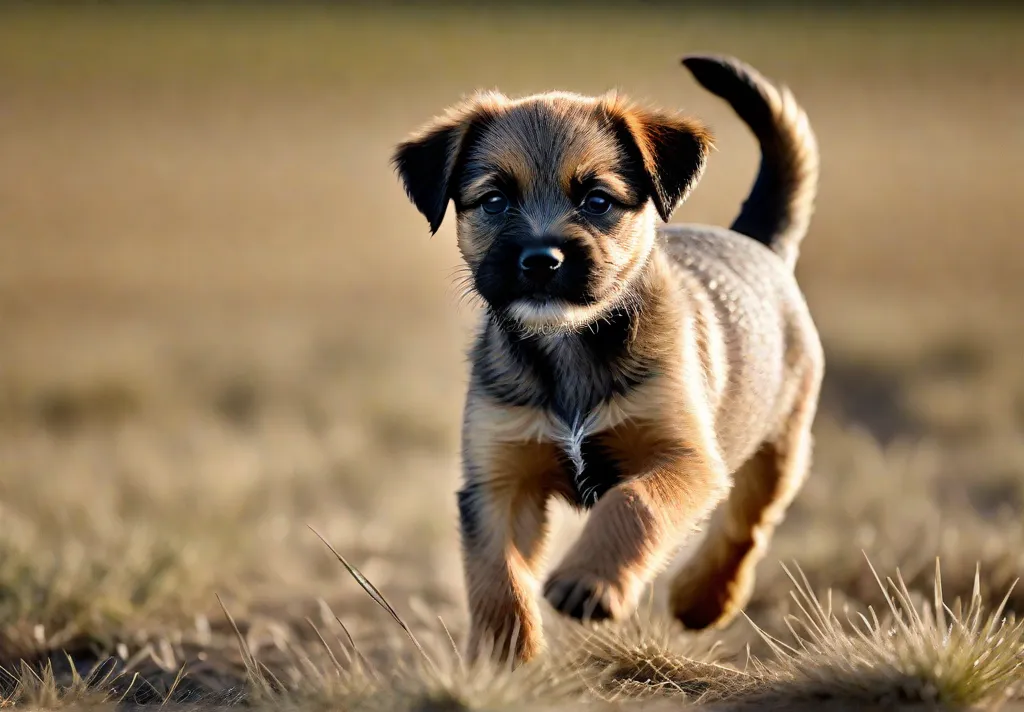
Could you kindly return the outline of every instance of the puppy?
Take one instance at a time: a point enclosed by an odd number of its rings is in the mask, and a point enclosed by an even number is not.
[[[575,618],[618,619],[633,611],[646,584],[664,567],[683,539],[715,510],[700,548],[671,584],[671,611],[687,628],[726,624],[751,596],[755,566],[807,473],[823,363],[820,340],[792,271],[808,225],[817,186],[818,152],[807,118],[792,96],[735,59],[693,55],[682,62],[705,88],[728,101],[759,139],[763,159],[755,185],[730,229],[689,225],[661,226],[700,179],[712,141],[709,131],[692,117],[636,106],[614,95],[592,98],[557,91],[514,100],[497,93],[476,94],[397,147],[393,160],[409,197],[436,233],[451,201],[456,211],[458,245],[485,308],[473,350],[462,434],[464,483],[457,497],[471,622],[470,652],[488,651],[526,662],[542,648],[541,614],[535,591],[545,551],[548,500],[556,496],[590,513],[580,538],[546,580],[543,593],[556,610]]]

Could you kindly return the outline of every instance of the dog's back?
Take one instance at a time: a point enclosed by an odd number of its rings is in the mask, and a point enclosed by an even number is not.
[[[694,316],[707,334],[707,357],[716,363],[708,372],[719,442],[731,470],[746,461],[761,442],[774,436],[780,422],[792,409],[800,370],[808,367],[807,360],[820,361],[820,343],[792,271],[809,224],[817,187],[818,149],[806,115],[787,89],[775,87],[753,69],[733,59],[694,55],[682,61],[704,87],[728,101],[757,137],[762,153],[760,170],[751,192],[730,229],[695,225],[674,225],[661,228],[662,244],[677,268],[684,291],[696,306]]]

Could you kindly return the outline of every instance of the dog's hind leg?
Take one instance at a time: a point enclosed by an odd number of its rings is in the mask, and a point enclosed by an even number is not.
[[[793,410],[778,436],[763,444],[757,453],[735,473],[733,486],[729,497],[713,515],[705,538],[698,550],[675,577],[671,585],[670,605],[673,613],[687,628],[696,629],[725,625],[746,605],[753,591],[756,565],[764,557],[774,530],[802,485],[809,469],[812,445],[811,426],[817,406],[821,369],[812,367],[805,376]]]

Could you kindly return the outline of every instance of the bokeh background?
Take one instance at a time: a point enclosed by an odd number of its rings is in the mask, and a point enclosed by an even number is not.
[[[771,631],[791,607],[779,559],[799,562],[817,591],[835,586],[837,597],[876,602],[879,593],[861,552],[887,573],[899,566],[912,586],[930,586],[935,556],[941,554],[947,594],[967,593],[980,561],[984,594],[997,599],[1022,571],[1024,493],[1024,158],[1024,21],[1010,10],[815,6],[585,5],[514,7],[240,3],[9,3],[0,8],[0,663],[59,649],[103,650],[171,635],[170,659],[216,640],[222,619],[217,592],[254,640],[304,636],[302,620],[324,598],[357,634],[370,635],[382,619],[306,525],[320,531],[406,613],[441,614],[457,634],[464,626],[454,501],[466,347],[476,313],[452,285],[458,262],[451,218],[432,239],[389,167],[389,150],[406,134],[473,89],[494,87],[513,95],[558,88],[593,94],[616,88],[634,98],[689,111],[710,123],[718,139],[705,179],[674,220],[729,224],[752,182],[759,158],[753,139],[727,106],[698,87],[678,64],[683,53],[706,51],[735,54],[792,88],[810,115],[824,155],[819,206],[797,270],[827,346],[828,366],[813,474],[765,560],[750,616]],[[579,522],[560,511],[559,547]],[[742,620],[725,634],[759,644]]]

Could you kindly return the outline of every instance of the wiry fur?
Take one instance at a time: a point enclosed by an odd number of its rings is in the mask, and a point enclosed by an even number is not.
[[[471,355],[472,371],[463,424],[464,486],[458,495],[474,651],[496,649],[526,661],[543,645],[535,590],[545,551],[548,500],[556,496],[591,512],[582,536],[544,583],[544,595],[559,611],[582,619],[626,616],[687,534],[715,511],[703,546],[672,584],[672,610],[685,625],[698,628],[726,622],[745,604],[753,585],[753,569],[806,473],[823,359],[815,328],[791,270],[808,224],[817,176],[817,151],[806,117],[791,97],[736,60],[705,57],[684,60],[703,85],[729,100],[758,136],[764,153],[760,176],[733,229],[697,226],[656,227],[657,218],[666,220],[699,179],[711,141],[709,132],[693,119],[634,106],[617,97],[590,98],[555,92],[513,101],[495,93],[473,97],[398,147],[394,160],[410,197],[436,232],[450,200],[456,205],[458,242],[475,290],[487,305]],[[516,258],[524,246],[557,244],[567,258],[543,294],[523,282]],[[586,194],[596,186],[614,201],[604,216],[586,213]],[[497,189],[508,198],[508,209],[495,216],[482,209],[482,199]]]

